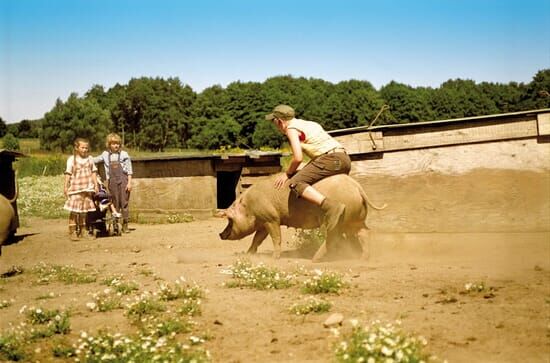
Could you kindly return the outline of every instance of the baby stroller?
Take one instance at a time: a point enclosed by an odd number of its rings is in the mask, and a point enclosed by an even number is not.
[[[110,196],[102,182],[98,179],[99,191],[95,194],[93,198],[96,209],[95,211],[87,213],[87,224],[90,234],[94,236],[94,238],[105,236],[114,236],[112,235],[120,236],[122,233],[122,216],[116,209],[113,204]]]

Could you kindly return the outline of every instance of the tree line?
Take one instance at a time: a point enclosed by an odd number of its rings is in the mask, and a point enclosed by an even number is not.
[[[8,133],[18,137],[39,137],[42,149],[68,151],[72,149],[72,141],[77,137],[88,137],[93,149],[102,149],[105,136],[111,131],[123,135],[125,146],[142,150],[163,151],[169,148],[216,149],[223,147],[258,148],[266,147],[279,148],[286,139],[263,117],[277,104],[289,104],[296,109],[297,117],[318,122],[328,130],[347,128],[368,125],[383,106],[388,104],[389,110],[382,113],[377,121],[377,125],[439,120],[520,111],[550,107],[550,68],[536,72],[531,82],[526,84],[513,82],[505,84],[456,79],[446,81],[438,87],[414,87],[393,81],[376,90],[369,81],[347,80],[335,84],[319,79],[288,76],[275,76],[263,82],[234,82],[224,88],[216,84],[198,93],[177,78],[134,78],[124,85],[117,84],[106,91],[102,85],[95,85],[82,96],[72,93],[65,102],[59,99],[41,120],[27,121],[7,125],[0,117],[0,137]]]

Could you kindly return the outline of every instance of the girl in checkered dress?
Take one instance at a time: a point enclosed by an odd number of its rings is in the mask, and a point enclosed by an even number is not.
[[[93,157],[88,155],[89,149],[89,142],[85,139],[81,138],[77,138],[74,143],[74,153],[68,158],[65,172],[64,193],[67,198],[64,208],[70,212],[69,219],[69,232],[71,239],[76,240],[80,237],[85,230],[86,213],[90,211],[95,211],[96,209],[93,199],[94,193],[98,191],[97,174],[97,169],[93,161]]]

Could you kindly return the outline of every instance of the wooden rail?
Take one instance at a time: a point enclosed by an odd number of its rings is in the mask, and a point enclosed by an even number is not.
[[[368,128],[363,127],[339,130],[328,132],[344,145],[350,154],[364,154],[447,146],[529,138],[543,138],[550,135],[550,109],[537,110],[503,114],[439,121],[380,126]]]

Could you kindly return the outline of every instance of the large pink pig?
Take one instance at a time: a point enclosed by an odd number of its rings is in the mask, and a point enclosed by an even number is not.
[[[287,186],[279,190],[274,187],[274,177],[263,180],[253,185],[238,197],[229,208],[220,214],[228,219],[228,225],[220,234],[221,240],[239,240],[255,232],[252,243],[247,252],[254,254],[267,235],[271,236],[274,248],[273,256],[279,259],[281,252],[281,236],[280,225],[298,228],[309,229],[320,227],[322,220],[322,212],[320,208],[295,196]],[[365,222],[369,205],[376,209],[381,209],[385,207],[376,207],[370,202],[360,184],[348,175],[340,174],[323,179],[315,184],[315,188],[327,197],[345,204],[346,209],[338,227],[327,236],[327,240],[319,249],[312,260],[318,261],[324,257],[327,252],[332,253],[338,246],[338,241],[344,238],[348,243],[359,244],[362,248],[364,257],[366,257],[368,232]]]

